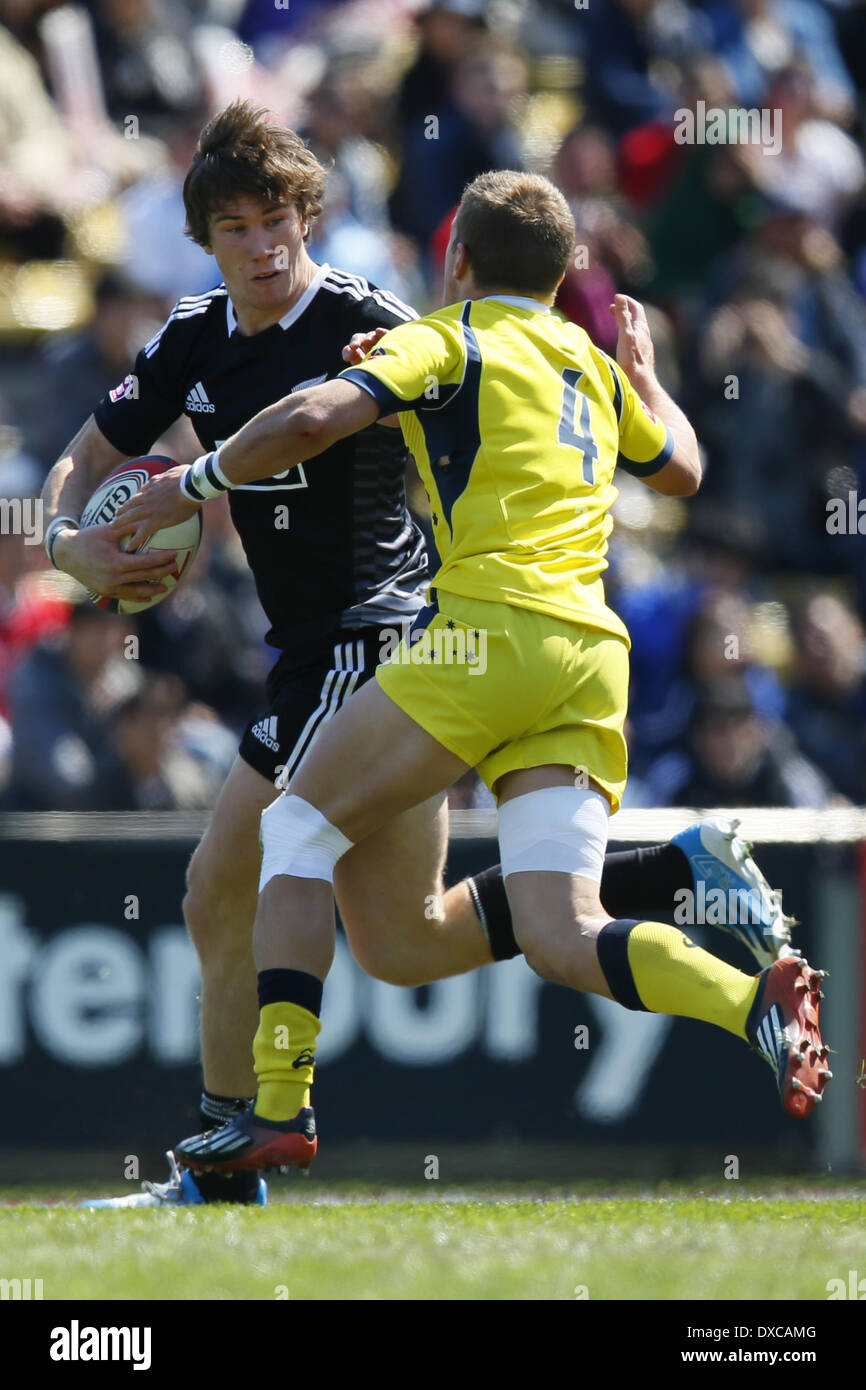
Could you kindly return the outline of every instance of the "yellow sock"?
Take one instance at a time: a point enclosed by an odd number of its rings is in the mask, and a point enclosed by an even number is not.
[[[697,946],[679,929],[656,922],[621,920],[607,924],[597,939],[599,961],[615,999],[629,1007],[699,1019],[716,1025],[746,1040],[745,1023],[759,986],[759,979],[739,971]]]
[[[314,1070],[314,1050],[321,1023],[316,1015],[299,1005],[286,1002],[265,1004],[260,1011],[260,1021],[253,1045],[255,1071],[259,1082],[254,1113],[265,1119],[280,1121],[294,1117],[301,1108],[308,1105]]]

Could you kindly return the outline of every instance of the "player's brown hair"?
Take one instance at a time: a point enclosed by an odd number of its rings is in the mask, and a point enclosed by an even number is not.
[[[469,256],[477,287],[484,289],[508,289],[537,293],[551,293],[567,270],[575,241],[575,224],[567,202],[556,186],[543,176],[513,171],[496,171],[481,174],[465,189],[455,219],[456,239],[463,244]]]
[[[273,203],[293,203],[308,227],[321,210],[327,172],[296,133],[267,119],[267,112],[254,106],[251,102],[238,100],[218,112],[202,130],[193,160],[184,182],[183,193],[188,236],[200,245],[208,244],[210,220],[221,208],[243,194],[253,195]]]

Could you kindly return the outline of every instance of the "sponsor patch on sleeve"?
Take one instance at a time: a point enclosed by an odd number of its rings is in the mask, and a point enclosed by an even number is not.
[[[135,378],[133,374],[128,374],[118,386],[109,391],[109,398],[112,403],[116,403],[121,400],[133,395],[135,390]]]

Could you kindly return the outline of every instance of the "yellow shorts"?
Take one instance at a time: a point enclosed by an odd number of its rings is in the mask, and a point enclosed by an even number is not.
[[[517,606],[467,598],[438,591],[438,611],[427,610],[412,630],[410,646],[404,640],[375,674],[383,692],[441,744],[474,768],[491,789],[506,772],[552,764],[568,764],[597,782],[608,794],[613,812],[618,809],[627,779],[627,752],[623,729],[626,716],[629,672],[627,643],[620,637]]]

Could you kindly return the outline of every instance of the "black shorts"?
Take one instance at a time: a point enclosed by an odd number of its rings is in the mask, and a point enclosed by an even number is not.
[[[239,754],[246,763],[276,785],[278,777],[282,786],[293,774],[317,732],[337,711],[352,693],[372,677],[380,660],[382,629],[378,627],[340,630],[318,643],[305,643],[302,655],[284,652],[268,674],[266,685],[268,704],[267,711],[251,720],[240,741]]]

